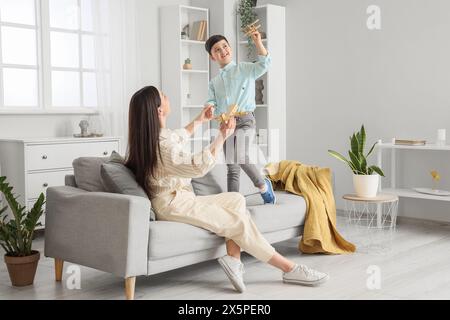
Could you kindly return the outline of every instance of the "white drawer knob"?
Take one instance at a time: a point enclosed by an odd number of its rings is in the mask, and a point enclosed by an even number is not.
[[[47,158],[47,155],[43,155],[42,158],[44,160],[48,159]]]

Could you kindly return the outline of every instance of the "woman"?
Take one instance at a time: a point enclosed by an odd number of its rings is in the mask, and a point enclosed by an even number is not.
[[[227,255],[218,260],[223,269],[237,291],[242,292],[246,289],[243,280],[243,266],[240,260],[241,248],[263,262],[267,262],[283,271],[283,281],[310,286],[321,284],[330,278],[327,274],[310,269],[303,265],[298,265],[282,256],[265,240],[247,212],[245,199],[240,193],[225,193],[208,196],[196,196],[191,186],[191,178],[203,176],[214,167],[226,139],[233,134],[236,124],[235,118],[221,125],[220,132],[213,142],[200,153],[192,155],[182,150],[197,127],[213,118],[213,106],[206,107],[195,120],[183,129],[172,131],[166,128],[166,122],[171,110],[168,98],[154,87],[148,86],[135,93],[130,102],[129,119],[129,145],[127,165],[134,173],[138,181],[150,198],[158,220],[174,221],[189,224],[206,229],[226,239]]]

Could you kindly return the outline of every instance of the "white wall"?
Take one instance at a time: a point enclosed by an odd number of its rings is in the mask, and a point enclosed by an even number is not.
[[[269,2],[287,5],[287,96],[288,102],[287,123],[288,137],[287,142],[288,158],[311,164],[332,167],[336,174],[338,208],[343,208],[341,195],[352,191],[351,175],[349,169],[326,153],[329,148],[344,152],[348,149],[348,137],[364,123],[371,143],[379,139],[389,141],[393,137],[434,139],[438,128],[446,128],[450,133],[450,43],[448,39],[450,27],[450,2],[443,0],[429,2],[418,0],[339,0],[275,0]],[[442,172],[442,188],[450,189],[450,153],[423,153],[415,151],[401,153],[399,157],[399,182],[406,186],[430,186],[429,170],[436,168]],[[402,199],[400,203],[400,215],[437,220],[450,221],[450,203]],[[372,4],[380,5],[382,13],[382,31],[369,31],[366,27],[366,8]]]
[[[138,57],[139,63],[139,67],[141,71],[141,77],[140,82],[142,86],[149,85],[153,85],[160,87],[161,80],[160,57],[160,36],[159,7],[161,6],[181,4],[190,5],[190,0],[137,0],[137,24],[139,32],[138,39],[138,52],[140,53]]]

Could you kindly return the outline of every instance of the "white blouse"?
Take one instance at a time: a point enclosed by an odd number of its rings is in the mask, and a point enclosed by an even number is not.
[[[171,130],[163,128],[160,134],[160,144],[161,158],[158,154],[158,162],[155,177],[150,176],[149,181],[153,191],[152,199],[159,197],[164,197],[177,191],[183,190],[193,192],[190,179],[205,176],[216,164],[216,159],[212,154],[209,146],[205,148],[200,152],[196,154],[192,154],[185,151],[185,148],[189,141],[189,135],[186,129]]]

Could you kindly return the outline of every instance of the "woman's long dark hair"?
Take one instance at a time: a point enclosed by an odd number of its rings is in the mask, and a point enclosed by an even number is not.
[[[129,130],[127,158],[125,164],[134,174],[138,183],[144,190],[150,199],[151,197],[151,187],[149,184],[149,178],[151,174],[154,178],[160,152],[159,137],[161,128],[158,113],[158,109],[161,105],[161,100],[159,92],[154,86],[147,86],[135,93],[131,99],[129,109]]]

